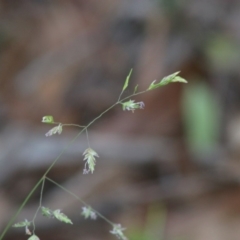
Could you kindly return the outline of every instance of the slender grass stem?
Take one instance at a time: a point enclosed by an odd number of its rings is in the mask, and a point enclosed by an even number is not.
[[[94,211],[99,217],[103,219],[111,225],[114,226],[115,224],[100,213],[94,209],[79,197],[75,194],[61,185],[56,182],[50,178],[46,177],[47,180],[54,184],[58,187],[60,188],[72,196],[84,205],[84,206],[89,207],[94,210]]]
[[[42,182],[46,177],[56,163],[64,153],[75,141],[82,133],[84,131],[89,127],[97,120],[100,118],[106,113],[118,104],[118,102],[115,103],[104,111],[98,116],[93,120],[78,133],[63,149],[48,168],[44,174],[41,178],[36,184],[27,196],[17,211],[9,221],[7,225],[3,230],[3,231],[0,236],[0,240],[2,240],[5,235],[9,229],[28,201],[37,188]]]
[[[17,211],[9,221],[7,225],[4,229],[0,236],[0,240],[2,240],[5,235],[9,229],[28,201],[37,188],[41,183],[47,179],[51,181],[57,185],[57,184],[57,183],[47,177],[47,175],[65,152],[75,141],[82,133],[82,132],[87,131],[88,128],[96,121],[100,118],[106,113],[117,105],[122,103],[122,101],[123,101],[130,98],[131,97],[139,95],[144,93],[148,91],[149,90],[145,90],[145,91],[134,93],[120,100],[121,96],[123,92],[121,92],[121,93],[116,103],[115,103],[104,111],[87,125],[88,126],[83,126],[75,124],[64,124],[61,126],[72,126],[81,127],[82,129],[62,150],[59,154],[54,160],[50,166],[49,166],[44,174],[29,193]],[[39,210],[41,206],[43,189],[44,188],[44,184],[43,182],[41,193],[40,204],[34,216],[33,220],[33,224]],[[112,223],[112,222],[96,211],[96,212],[101,218],[105,220],[112,225],[115,223]],[[75,194],[71,194],[68,190],[64,190],[67,191],[73,196],[83,203],[85,206],[89,206],[77,196]],[[54,122],[54,124],[62,124],[60,123]],[[58,184],[58,186],[64,189],[63,187],[62,187]],[[34,226],[34,232],[35,230],[35,224]]]
[[[35,220],[39,211],[42,206],[43,193],[45,181],[46,177],[44,177],[42,183],[42,185],[40,195],[39,205],[36,211],[32,220],[33,228],[33,235],[35,232],[35,228],[36,228],[35,224]]]
[[[85,126],[84,126],[76,124],[62,124],[62,128],[64,126],[72,126],[82,128],[87,127]]]
[[[0,236],[0,240],[2,240],[5,235],[9,229],[12,225],[16,218],[22,210],[32,195],[38,187],[42,182],[44,179],[44,177],[42,177],[33,188],[29,193],[21,205],[18,209],[16,213],[14,215],[9,221],[7,225],[4,229],[1,235]]]

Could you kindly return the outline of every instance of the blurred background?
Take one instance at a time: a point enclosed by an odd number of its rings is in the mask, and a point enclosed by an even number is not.
[[[107,113],[89,129],[90,146],[100,154],[94,174],[82,175],[84,166],[82,153],[87,147],[86,134],[81,135],[65,152],[48,176],[76,194],[109,219],[127,228],[126,234],[130,240],[240,240],[240,67],[240,2],[236,0],[97,0],[51,0],[0,0],[0,201],[0,232],[30,191],[56,157],[78,132],[79,128],[65,127],[62,134],[46,138],[45,134],[53,126],[41,124],[42,116],[53,115],[56,122],[86,125],[117,100],[126,77],[132,67],[133,73],[125,96],[132,93],[136,84],[144,91],[154,79],[159,80],[175,71],[181,71],[180,75],[188,80],[188,84],[175,83],[134,98],[145,103],[145,109],[133,112],[123,112],[120,106]],[[41,239],[81,239],[88,240],[117,238],[109,233],[111,226],[101,219],[95,221],[85,220],[80,216],[82,204],[51,183],[46,181],[43,197],[43,205],[53,209],[62,209],[75,223],[71,226],[39,216],[36,222],[37,226],[36,233]],[[40,189],[37,190],[16,221],[31,220],[39,204]],[[10,229],[4,239],[27,239],[23,229]]]

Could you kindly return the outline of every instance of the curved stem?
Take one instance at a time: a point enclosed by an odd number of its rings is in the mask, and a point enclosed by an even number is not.
[[[82,133],[84,131],[89,127],[98,119],[101,117],[107,112],[118,104],[119,103],[116,103],[114,104],[103,112],[97,117],[93,120],[78,133],[70,142],[67,146],[65,146],[58,156],[52,163],[46,171],[44,175],[44,177],[48,174],[55,164],[63,154],[74,142]]]
[[[105,217],[100,213],[94,209],[79,197],[75,194],[64,187],[53,180],[47,177],[46,178],[46,179],[54,184],[72,196],[79,201],[84,205],[87,207],[89,207],[94,210],[94,211],[99,217],[103,219],[111,225],[114,226],[115,224],[111,221]]]
[[[124,91],[123,89],[120,94],[117,102],[119,102],[122,95]]]
[[[72,126],[83,127],[83,128],[63,149],[59,154],[54,160],[50,166],[49,166],[44,174],[41,178],[36,184],[27,196],[17,211],[14,215],[10,220],[0,236],[0,240],[2,240],[5,235],[13,223],[16,218],[22,210],[32,195],[40,184],[45,180],[47,175],[56,163],[64,153],[74,142],[82,133],[84,131],[88,129],[94,122],[100,118],[106,113],[117,105],[122,103],[121,102],[131,97],[139,95],[148,91],[150,90],[146,90],[141,92],[135,93],[131,95],[120,100],[122,93],[120,95],[117,102],[104,111],[87,125],[88,126],[82,126],[75,124],[63,124],[63,126]],[[113,224],[112,222],[107,219],[99,213],[97,213],[100,217],[104,219],[111,224]],[[86,203],[79,199],[76,195],[72,194],[74,196],[84,203],[87,207],[88,206]],[[54,122],[54,124],[62,124],[60,123]],[[39,210],[38,208],[37,213]]]
[[[90,143],[88,134],[88,130],[86,128],[86,134],[88,146],[90,149]]]
[[[83,126],[76,124],[62,124],[62,126],[73,126],[81,128],[83,128],[87,126]]]
[[[33,188],[27,196],[21,205],[18,209],[17,211],[14,215],[10,220],[0,236],[0,240],[2,240],[5,235],[9,229],[12,225],[16,218],[22,210],[28,201],[39,185],[40,185],[44,178],[42,177]]]
[[[39,206],[36,211],[32,220],[33,228],[33,235],[35,232],[35,227],[36,229],[35,224],[35,220],[39,211],[42,206],[43,193],[45,181],[46,177],[44,177],[42,183],[41,191],[40,195]]]
[[[117,103],[120,103],[121,105],[122,101],[123,101],[128,99],[134,96],[136,96],[147,92],[150,90],[146,90],[136,93],[134,93],[126,97],[121,100],[119,99]]]
[[[81,134],[84,131],[89,127],[98,119],[101,117],[107,112],[118,104],[118,102],[117,102],[104,111],[97,117],[93,120],[78,133],[63,149],[58,156],[57,156],[41,178],[33,188],[27,196],[17,211],[14,215],[10,220],[0,236],[0,240],[2,240],[5,235],[9,229],[12,225],[16,218],[19,214],[37,188],[46,177],[46,176],[50,171],[63,154],[74,142]]]

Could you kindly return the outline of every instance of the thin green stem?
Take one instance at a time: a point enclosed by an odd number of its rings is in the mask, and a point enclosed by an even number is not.
[[[88,130],[86,128],[86,134],[88,146],[90,148],[89,136],[88,135]]]
[[[82,126],[77,124],[63,124],[60,122],[52,122],[51,124],[52,124],[60,125],[61,123],[62,127],[65,126],[73,126],[83,128],[86,126]]]
[[[82,133],[84,131],[89,127],[98,119],[101,117],[107,112],[117,105],[119,103],[115,103],[103,112],[97,117],[93,120],[78,133],[70,142],[67,146],[65,146],[58,156],[52,163],[46,171],[44,175],[45,177],[48,174],[55,164],[60,158],[63,154],[75,141]]]
[[[83,128],[87,126],[83,126],[76,124],[62,124],[62,128],[64,126],[73,126],[81,128]]]
[[[35,228],[36,228],[35,224],[35,220],[39,211],[42,206],[43,193],[45,181],[46,177],[44,177],[42,183],[42,185],[40,195],[39,205],[36,211],[32,220],[33,228],[33,235],[35,232]]]
[[[121,100],[120,101],[121,96],[124,91],[122,91],[118,99],[117,103],[120,103],[125,100],[130,98],[131,97],[139,95],[149,91],[151,90],[146,90],[136,93],[134,93],[126,97]]]
[[[17,211],[14,215],[10,220],[0,236],[0,240],[2,240],[5,235],[9,229],[12,225],[16,218],[22,210],[30,198],[37,188],[42,182],[44,178],[42,177],[33,188],[27,196],[21,205],[18,209]]]
[[[120,103],[120,104],[124,101],[134,96],[136,96],[147,92],[150,90],[145,90],[137,93],[133,93],[133,94],[126,97],[121,100],[117,100],[119,101],[116,103]]]
[[[103,219],[111,225],[114,226],[115,224],[100,213],[94,209],[79,197],[75,194],[61,185],[56,182],[50,178],[46,177],[46,179],[54,184],[58,187],[60,188],[72,196],[79,201],[84,205],[87,207],[89,207],[94,210],[94,211],[99,217]]]
[[[74,142],[81,134],[84,131],[89,127],[98,119],[118,104],[118,102],[111,106],[103,112],[97,117],[93,120],[78,133],[63,149],[58,156],[57,156],[41,178],[33,188],[27,196],[15,214],[10,220],[0,236],[0,240],[2,240],[5,235],[9,229],[12,225],[16,218],[22,210],[23,208],[26,204],[39,185],[44,180],[46,176],[50,171],[63,154]]]
[[[41,178],[36,184],[27,196],[15,214],[10,220],[0,236],[0,240],[2,240],[5,235],[13,223],[28,201],[37,188],[42,182],[46,177],[56,163],[65,152],[75,141],[82,133],[82,132],[86,130],[96,121],[100,118],[106,113],[117,105],[122,103],[121,102],[131,97],[139,95],[148,91],[150,90],[146,90],[141,92],[135,93],[131,95],[120,100],[123,90],[121,93],[119,97],[118,101],[104,111],[87,125],[87,126],[84,127],[76,124],[64,124],[62,125],[68,126],[72,126],[83,127],[83,129],[66,145],[52,163],[47,169],[43,176]],[[113,224],[112,222],[107,219],[99,213],[97,213],[100,217],[104,219],[111,224]],[[54,124],[62,124],[60,123],[54,122]],[[86,202],[84,204],[87,206]]]
[[[119,102],[124,91],[125,90],[122,90],[119,96],[118,101]]]

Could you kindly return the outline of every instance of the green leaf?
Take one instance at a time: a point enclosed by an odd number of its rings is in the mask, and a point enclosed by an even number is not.
[[[123,88],[122,92],[123,91],[128,87],[129,81],[132,71],[132,69],[131,69],[126,79],[124,84]]]
[[[32,225],[31,224],[31,222],[30,222],[26,220],[18,223],[16,223],[11,227],[16,227],[16,228],[20,227],[24,227]]]
[[[176,76],[172,81],[172,82],[176,82],[187,83],[187,82],[188,81],[183,78],[179,76]]]
[[[181,72],[179,71],[177,72],[176,72],[170,75],[165,77],[160,81],[160,85],[163,86],[168,84],[172,82],[174,82],[175,77]]]
[[[147,90],[152,90],[158,88],[162,86],[164,86],[170,83],[175,82],[187,83],[187,81],[181,77],[180,76],[176,76],[181,72],[178,72],[180,71],[176,72],[170,75],[163,78],[160,82],[155,84],[156,80],[155,80],[152,82]]]
[[[32,235],[32,236],[27,239],[29,240],[40,240],[36,235]]]
[[[157,84],[155,85],[156,80],[154,80],[150,85],[148,89],[146,90],[150,90],[154,89],[158,87]]]
[[[136,85],[134,91],[133,95],[134,94],[137,92],[138,86],[139,85]]]
[[[220,138],[221,132],[221,106],[214,92],[210,87],[210,86],[202,81],[197,81],[184,88],[183,95],[182,104],[183,121],[186,137],[186,143],[190,152],[197,155],[202,154],[209,154],[215,147],[218,143]]]
[[[45,123],[51,124],[55,122],[54,121],[53,116],[45,116],[42,118],[42,122]]]
[[[63,213],[60,213],[62,212],[58,209],[59,210],[55,210],[53,213],[54,217],[58,220],[62,222],[64,222],[68,224],[73,224],[71,220]]]
[[[50,209],[45,207],[41,207],[41,211],[43,216],[45,216],[49,218],[53,217],[53,211]]]

